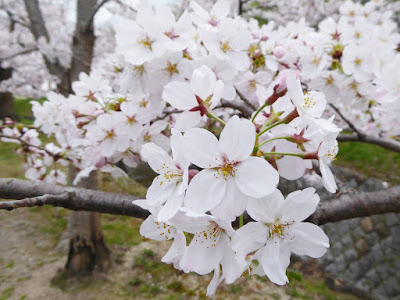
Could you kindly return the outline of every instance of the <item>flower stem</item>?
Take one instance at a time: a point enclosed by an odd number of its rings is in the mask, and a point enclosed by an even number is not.
[[[262,130],[261,132],[257,134],[257,137],[261,136],[263,134],[269,130],[281,124],[285,123],[285,121],[283,120],[280,121],[275,123]]]
[[[254,123],[255,120],[257,116],[267,105],[266,103],[260,107],[256,112],[251,121]]]
[[[282,136],[284,137],[279,137],[273,138],[266,140],[257,146],[260,147],[265,144],[274,140],[284,139],[288,139],[291,137],[289,136]]]
[[[262,154],[265,156],[275,155],[290,156],[296,156],[302,158],[303,158],[303,154],[289,153],[273,152],[266,152]]]
[[[244,214],[240,215],[239,220],[239,228],[243,227],[244,223],[244,215],[242,215]]]
[[[209,112],[207,115],[208,117],[213,119],[217,121],[223,125],[225,126],[226,124],[227,123],[220,118]]]

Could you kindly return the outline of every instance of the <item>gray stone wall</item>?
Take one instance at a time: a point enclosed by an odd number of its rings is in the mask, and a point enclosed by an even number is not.
[[[358,218],[324,225],[322,227],[330,239],[330,249],[320,260],[324,272],[331,277],[340,279],[349,290],[365,292],[372,299],[400,299],[400,214],[388,214],[362,218]],[[340,191],[347,193],[352,193],[381,190],[385,188],[383,183],[373,179],[363,177],[342,169],[332,168],[339,181]],[[316,187],[321,197],[321,201],[328,201],[332,198],[332,194],[327,193],[320,184],[313,181],[299,181],[289,182],[282,183],[286,192],[309,186]]]

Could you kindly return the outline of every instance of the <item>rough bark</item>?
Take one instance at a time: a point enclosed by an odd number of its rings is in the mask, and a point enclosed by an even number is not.
[[[74,210],[97,211],[102,213],[106,213],[118,215],[124,215],[144,219],[148,216],[148,212],[132,204],[132,201],[138,198],[133,196],[108,193],[79,188],[55,186],[46,183],[15,179],[0,179],[0,197],[10,199],[23,199],[15,201],[0,201],[0,209],[10,210],[20,207],[40,206],[46,204],[63,207]],[[306,221],[319,225],[355,218],[387,213],[400,213],[400,186],[396,186],[388,189],[376,192],[370,192],[354,194],[346,194],[334,199],[320,203],[316,210]],[[50,196],[48,195],[58,195],[58,197]]]
[[[76,275],[83,275],[90,274],[93,270],[106,271],[112,265],[111,254],[105,243],[101,227],[101,213],[84,211],[75,211],[70,214],[67,229],[67,235],[69,239],[69,249],[66,269],[69,274]],[[89,177],[82,179],[77,186],[96,190],[98,187],[97,172],[92,172]],[[71,180],[76,176],[76,170],[71,166],[69,175]]]

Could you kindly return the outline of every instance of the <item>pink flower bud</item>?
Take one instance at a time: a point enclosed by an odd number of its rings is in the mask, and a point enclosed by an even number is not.
[[[282,46],[279,46],[275,47],[272,51],[273,55],[278,59],[282,59],[284,57],[286,53],[285,49]]]

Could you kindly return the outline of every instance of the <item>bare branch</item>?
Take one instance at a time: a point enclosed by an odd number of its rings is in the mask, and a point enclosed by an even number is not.
[[[61,207],[77,211],[89,211],[119,215],[125,215],[145,219],[149,214],[149,212],[131,203],[139,198],[135,196],[111,193],[107,193],[100,191],[74,187],[59,186],[42,182],[37,182],[25,180],[0,178],[0,197],[7,199],[23,199],[15,201],[0,201],[0,209],[5,209],[9,210],[14,208],[21,207],[38,206],[45,204]],[[28,198],[39,197],[45,195],[47,197],[34,201]],[[61,197],[51,197],[57,195]]]
[[[90,30],[91,27],[93,23],[94,19],[95,16],[98,11],[103,5],[109,1],[110,0],[102,0],[102,1],[98,3],[92,11],[87,20],[85,26],[86,31]]]
[[[24,0],[25,5],[29,18],[31,24],[30,28],[36,40],[43,36],[47,41],[51,40],[44,21],[43,16],[40,9],[38,0]]]
[[[36,46],[34,47],[22,50],[13,54],[7,55],[9,56],[1,57],[0,56],[0,61],[4,61],[5,60],[11,59],[18,56],[28,54],[38,50],[38,49]]]
[[[357,194],[356,195],[344,194],[338,198],[333,200],[320,203],[315,213],[310,216],[306,221],[319,225],[320,225],[332,222],[336,222],[353,218],[362,217],[393,212],[400,212],[400,186],[396,186],[388,189],[376,192],[369,192]]]
[[[242,100],[254,111],[258,110],[257,109],[257,107],[252,103],[240,92],[235,88],[236,92],[239,96],[241,100]]]
[[[5,209],[9,211],[13,210],[13,209],[21,207],[25,207],[42,206],[48,204],[53,204],[53,205],[58,202],[61,202],[69,200],[73,195],[72,192],[68,192],[61,194],[57,195],[53,195],[47,194],[40,196],[30,198],[26,198],[21,200],[7,201],[0,202],[0,209]]]
[[[337,107],[332,104],[329,105],[335,110],[335,111],[349,126],[352,130],[354,132],[359,136],[361,136],[361,134],[359,130],[355,127],[355,125],[344,116]]]
[[[348,135],[342,134],[337,137],[338,142],[359,142],[373,144],[380,146],[388,150],[400,153],[400,142],[398,142],[392,139],[376,137],[363,134],[359,135],[355,134]]]
[[[244,117],[248,118],[251,117],[251,116],[254,111],[255,110],[253,110],[247,106],[240,103],[234,101],[230,101],[222,100],[220,105],[217,107],[215,108],[222,108],[227,107],[232,108],[238,110],[242,113]]]
[[[0,197],[8,199],[24,199],[17,201],[0,201],[0,209],[11,209],[19,207],[24,207],[47,204],[54,206],[58,206],[73,210],[77,210],[92,211],[111,214],[132,216],[132,217],[145,219],[150,213],[131,203],[138,198],[134,196],[109,193],[94,190],[79,188],[58,186],[42,182],[38,182],[16,179],[2,178],[0,181]],[[336,199],[320,203],[315,213],[309,217],[306,221],[319,225],[354,218],[394,212],[400,212],[400,185],[386,190],[381,191],[355,194],[343,194]],[[25,198],[39,197],[45,195],[46,197],[34,200]],[[57,195],[60,197],[51,197]]]

